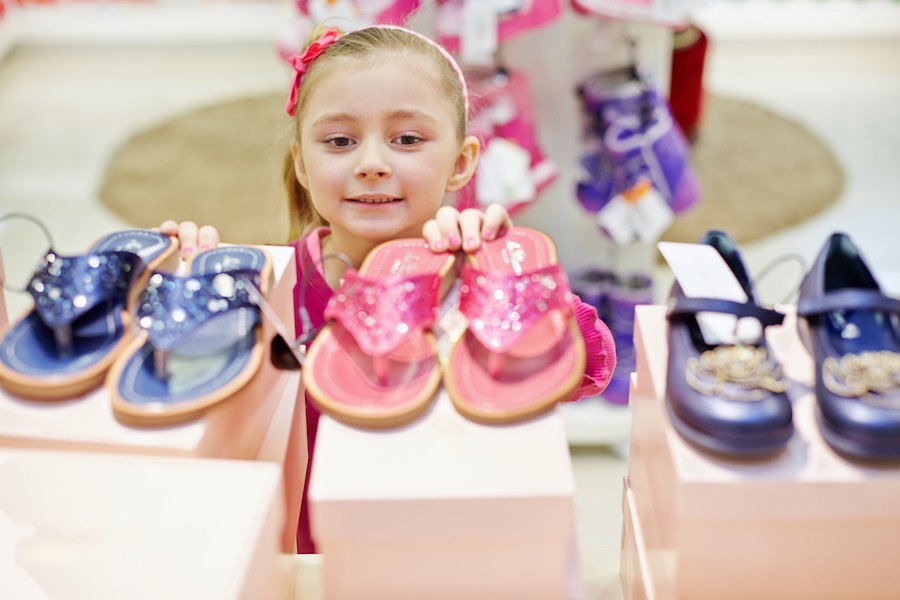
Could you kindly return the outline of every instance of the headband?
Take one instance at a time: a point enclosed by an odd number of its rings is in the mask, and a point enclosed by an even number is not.
[[[302,54],[293,56],[288,61],[293,69],[290,92],[284,108],[289,116],[294,116],[298,100],[298,90],[312,62],[337,40],[343,36],[336,27],[332,27],[327,30],[309,45]],[[424,41],[439,52],[447,61],[451,65],[459,80],[464,101],[465,113],[468,117],[469,107],[469,99],[466,81],[460,66],[450,53],[442,46],[426,36],[407,28],[394,25],[377,25],[368,28],[392,29],[406,32]]]

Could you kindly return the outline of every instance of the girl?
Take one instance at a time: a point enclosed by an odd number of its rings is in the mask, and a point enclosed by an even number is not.
[[[301,55],[291,58],[294,74],[286,109],[295,119],[295,137],[285,162],[284,174],[288,192],[292,235],[297,258],[298,281],[306,281],[302,307],[296,291],[295,308],[307,312],[314,329],[324,325],[324,310],[347,266],[340,260],[322,260],[323,255],[340,252],[358,266],[375,246],[392,239],[423,236],[433,251],[476,251],[484,240],[495,239],[511,224],[506,208],[492,204],[483,212],[471,208],[461,212],[441,204],[445,195],[465,187],[474,174],[479,152],[479,140],[466,134],[468,103],[465,79],[453,58],[436,43],[410,30],[392,26],[373,26],[341,35],[335,28],[322,32]],[[587,369],[574,398],[598,394],[606,387],[616,363],[612,337],[591,306],[578,302],[574,312],[587,346]],[[167,221],[159,227],[163,232],[179,236],[184,254],[218,245],[219,237],[215,228]],[[316,552],[310,533],[305,486],[296,541],[300,553]],[[307,483],[310,475],[319,415],[314,403],[306,402],[309,457]]]

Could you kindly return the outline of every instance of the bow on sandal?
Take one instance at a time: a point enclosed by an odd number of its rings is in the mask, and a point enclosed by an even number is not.
[[[469,256],[461,274],[460,311],[468,320],[468,328],[451,350],[444,379],[447,390],[458,411],[473,420],[491,423],[513,422],[549,411],[558,401],[567,399],[582,379],[586,359],[584,341],[572,316],[572,293],[551,239],[539,231],[523,227],[512,227],[505,235],[495,240],[484,242],[479,250]]]
[[[311,343],[304,367],[306,388],[310,398],[323,412],[350,424],[368,427],[388,427],[406,423],[424,411],[440,384],[440,374],[436,342],[430,329],[435,320],[455,259],[451,254],[434,254],[422,239],[402,239],[381,244],[368,255],[358,271],[348,269],[339,288],[326,307],[325,316],[330,322]]]
[[[165,425],[192,419],[211,406],[232,396],[258,372],[264,352],[257,290],[264,299],[272,273],[272,264],[269,256],[263,249],[247,246],[224,246],[197,254],[190,263],[187,276],[156,272],[139,298],[136,319],[142,330],[110,370],[107,382],[114,412],[119,419],[130,424],[149,425]]]
[[[100,239],[84,255],[64,256],[50,249],[26,288],[34,300],[34,307],[2,334],[0,341],[0,385],[14,395],[40,400],[52,400],[76,397],[90,391],[101,383],[112,363],[131,338],[131,320],[128,312],[129,300],[141,290],[151,270],[175,265],[177,261],[177,242],[172,238],[154,231],[135,229],[115,232]]]

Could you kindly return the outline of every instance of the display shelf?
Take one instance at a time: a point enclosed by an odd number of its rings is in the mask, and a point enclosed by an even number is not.
[[[575,482],[559,410],[517,423],[488,426],[467,420],[454,407],[445,390],[441,389],[426,412],[409,424],[392,429],[372,430],[346,425],[324,414],[320,419],[309,496],[313,533],[324,559],[323,586],[327,598],[432,598],[584,598],[583,580],[578,562],[573,500]]]
[[[290,574],[282,562],[277,542],[284,518],[280,472],[276,465],[251,461],[166,460],[155,457],[121,456],[87,453],[0,449],[0,597],[21,600],[46,600],[52,598],[182,598],[217,600],[259,598],[287,600],[291,589]]]
[[[102,385],[79,397],[55,402],[31,400],[15,396],[0,389],[0,446],[166,456],[242,459],[255,459],[265,439],[272,418],[285,398],[290,402],[296,399],[299,379],[294,372],[278,370],[271,364],[269,344],[277,332],[270,320],[264,320],[262,325],[264,352],[259,370],[245,386],[228,398],[206,409],[200,417],[182,423],[160,426],[141,426],[123,422],[115,416],[107,389]],[[273,280],[268,297],[271,308],[284,323],[293,324],[293,292],[296,282],[293,246],[264,246],[272,258]]]
[[[292,4],[279,0],[263,2],[201,2],[186,4],[150,2],[99,2],[42,4],[19,7],[9,12],[4,20],[0,21],[0,56],[18,43],[60,44],[183,43],[271,43],[280,31],[296,18],[296,10]]]
[[[733,41],[740,40],[767,40],[776,39],[796,41],[820,39],[870,39],[874,37],[894,37],[900,34],[900,3],[893,0],[791,0],[787,2],[780,0],[707,0],[693,12],[693,21],[711,37]]]
[[[686,442],[671,425],[665,406],[667,355],[665,306],[638,307],[635,333],[637,364],[630,395],[633,423],[629,453],[621,570],[626,598],[871,598],[896,598],[900,593],[900,579],[891,561],[900,549],[900,468],[893,464],[867,464],[840,456],[824,442],[817,422],[812,360],[799,339],[793,307],[785,307],[785,324],[766,328],[767,343],[791,384],[787,392],[793,406],[794,434],[786,448],[776,454],[750,459],[708,453]]]

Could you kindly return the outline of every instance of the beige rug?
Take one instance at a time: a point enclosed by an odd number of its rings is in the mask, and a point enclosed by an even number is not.
[[[744,243],[759,239],[812,217],[837,200],[845,183],[842,169],[830,150],[814,135],[801,125],[755,104],[707,94],[698,139],[692,147],[691,161],[700,183],[700,201],[692,208],[680,214],[662,237],[669,241],[696,242],[709,228],[726,230],[737,243]]]
[[[167,218],[217,225],[224,239],[236,243],[283,243],[287,237],[287,215],[280,167],[290,139],[290,122],[283,117],[283,95],[279,93],[230,101],[199,109],[139,133],[125,142],[112,157],[99,195],[112,211],[138,227],[152,227]],[[699,137],[692,149],[692,160],[701,188],[701,201],[680,215],[663,237],[672,241],[694,242],[709,228],[725,229],[739,243],[749,242],[808,219],[836,200],[843,186],[842,169],[826,146],[802,126],[754,104],[708,94]]]

